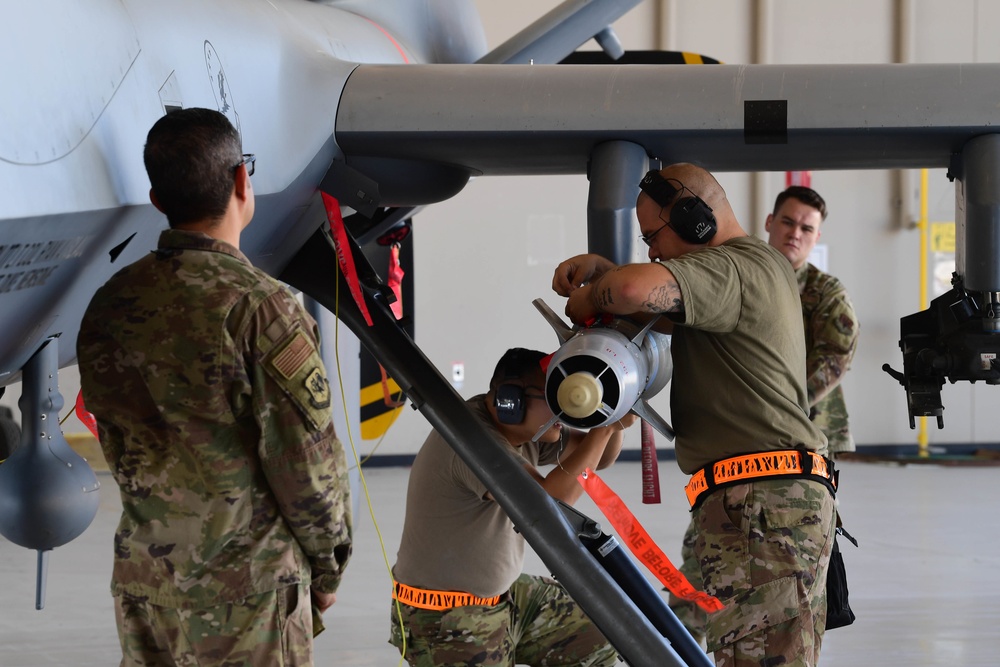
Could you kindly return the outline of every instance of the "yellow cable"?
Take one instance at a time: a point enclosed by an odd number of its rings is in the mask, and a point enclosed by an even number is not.
[[[380,437],[371,450],[359,463],[359,467],[363,466],[374,454],[382,443],[390,428],[396,422],[393,420],[382,433]],[[393,400],[400,401],[398,400],[403,397],[404,403],[406,399],[404,391],[401,390],[395,394],[396,398]]]
[[[368,508],[379,542],[382,555],[390,581],[394,583],[394,580],[386,552],[384,541],[376,519],[369,492],[353,438],[343,382],[339,350],[339,262],[335,262],[335,275],[336,281],[334,314],[336,319],[335,328],[334,347],[338,380],[348,434],[348,438],[358,470],[360,480],[363,487]],[[401,667],[406,653],[406,634],[399,602],[393,599],[400,625],[403,644],[399,663]],[[382,437],[388,432],[388,427]]]
[[[360,469],[374,454],[383,441],[391,425],[385,429],[379,439],[373,447],[371,451],[358,463]]]

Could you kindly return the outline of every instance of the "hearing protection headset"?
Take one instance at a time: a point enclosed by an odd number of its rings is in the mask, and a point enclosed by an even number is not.
[[[522,423],[525,415],[526,401],[524,387],[508,382],[519,378],[518,373],[512,370],[522,368],[525,362],[523,353],[519,350],[513,350],[505,356],[505,363],[503,381],[495,388],[493,404],[496,410],[497,418],[502,424],[516,425]]]
[[[717,232],[717,222],[711,208],[698,196],[676,179],[666,179],[657,170],[651,170],[640,180],[639,188],[664,209],[673,204],[668,223],[681,239],[692,244],[703,244],[708,242]],[[677,198],[675,203],[674,198],[685,191],[689,192],[691,196]]]
[[[497,418],[502,424],[516,425],[523,422],[525,410],[525,401],[524,388],[514,384],[505,383],[497,386],[494,397],[494,406],[496,410]]]

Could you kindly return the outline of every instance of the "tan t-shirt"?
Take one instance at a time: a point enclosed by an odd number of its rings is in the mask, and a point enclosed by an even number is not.
[[[424,589],[458,591],[489,597],[506,592],[522,571],[525,541],[498,503],[485,497],[488,490],[439,433],[432,431],[416,456],[410,473],[403,532],[393,572],[397,581]],[[554,463],[562,444],[525,443],[518,447],[511,446],[493,424],[484,403],[485,395],[479,395],[466,401],[469,407],[491,434],[496,444],[524,463],[535,465]]]
[[[675,327],[671,346],[674,366],[670,408],[676,433],[676,453],[680,469],[689,474],[715,461],[741,454],[803,446],[826,455],[826,437],[809,421],[805,376],[806,354],[798,286],[790,262],[765,242],[753,236],[733,239],[717,247],[701,249],[664,263],[679,283],[684,305],[683,321]]]

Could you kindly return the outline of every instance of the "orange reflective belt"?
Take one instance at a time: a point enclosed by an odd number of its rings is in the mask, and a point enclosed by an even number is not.
[[[456,607],[469,606],[493,606],[499,603],[503,596],[499,595],[488,598],[479,597],[468,593],[452,591],[445,591],[422,589],[395,582],[393,593],[393,599],[413,607],[430,610],[441,611]]]
[[[685,488],[686,495],[692,507],[696,505],[703,495],[722,485],[759,478],[792,477],[824,480],[831,489],[835,491],[836,477],[828,460],[812,451],[792,450],[781,450],[742,455],[721,460],[699,470],[693,475]],[[808,456],[807,465],[803,466],[803,456]]]

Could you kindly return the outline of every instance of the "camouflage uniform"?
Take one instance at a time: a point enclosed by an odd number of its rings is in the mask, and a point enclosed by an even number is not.
[[[736,237],[718,246],[696,250],[663,262],[677,280],[685,303],[671,342],[675,389],[670,396],[675,422],[678,466],[689,475],[729,457],[777,449],[805,449],[826,456],[828,442],[819,428],[810,420],[806,385],[806,338],[800,325],[801,305],[793,267],[777,250],[756,237]],[[825,583],[833,542],[834,497],[821,481],[789,477],[766,480],[741,480],[706,493],[694,510],[684,545],[685,571],[696,585],[720,599],[725,607],[701,622],[707,645],[719,667],[742,667],[752,665],[816,666],[826,619]],[[684,623],[684,609],[672,601]]]
[[[490,607],[479,606],[457,607],[442,612],[422,609],[403,604],[393,605],[390,642],[403,653],[404,647],[400,619],[400,613],[406,630],[405,659],[411,667],[443,667],[537,665],[587,667],[611,667],[617,664],[617,653],[560,584],[550,578],[521,574],[498,605]]]
[[[717,667],[740,667],[747,665],[815,666],[818,661],[826,617],[826,575],[833,543],[833,496],[823,484],[810,480],[768,481],[735,485],[709,494],[691,516],[698,530],[694,546],[694,557],[700,562],[705,591],[726,602],[726,608],[713,614],[707,626],[707,650],[714,653]],[[765,656],[783,656],[783,661],[764,662]]]
[[[855,444],[849,431],[848,416],[841,381],[849,367],[857,346],[859,326],[851,301],[842,283],[836,278],[807,263],[795,272],[799,286],[807,347],[807,388],[812,419],[827,436],[832,458],[838,453],[855,451]]]
[[[351,550],[351,522],[345,453],[332,428],[329,387],[317,349],[315,324],[285,287],[254,267],[238,249],[200,233],[171,230],[162,233],[157,251],[118,272],[94,295],[81,325],[77,346],[82,388],[88,408],[97,418],[102,449],[122,494],[123,512],[115,537],[112,592],[116,599],[125,664],[158,664],[157,654],[171,653],[179,664],[311,664],[311,647],[296,639],[313,635],[310,589],[329,594],[336,590]]]
[[[848,369],[857,346],[859,327],[850,299],[842,283],[836,278],[807,263],[795,272],[799,287],[807,348],[807,388],[811,419],[827,436],[831,458],[840,452],[854,451],[855,443],[849,432],[847,412],[841,382],[843,375]],[[669,606],[697,641],[705,641],[706,614],[700,607],[670,595]],[[701,569],[694,554],[696,527],[693,519],[685,532],[681,549],[682,564],[679,569],[696,588],[703,589]]]
[[[713,631],[708,631],[707,613],[696,605],[671,595],[668,605],[695,640],[714,653],[717,667],[761,664],[765,643],[772,653],[781,651],[792,660],[781,665],[816,665],[825,625],[827,601],[825,576],[833,544],[832,530],[836,525],[829,518],[835,502],[828,490],[817,482],[795,480],[791,482],[762,482],[738,485],[710,494],[693,514],[682,543],[680,570],[693,586],[728,602],[726,609],[713,614]],[[754,628],[767,628],[752,637],[759,645],[747,651],[745,642],[732,641],[753,634]],[[698,557],[711,544],[713,554],[726,553],[727,559]],[[707,527],[718,524],[721,516],[725,530],[711,532]],[[806,617],[813,619],[812,624],[794,621]],[[812,627],[812,631],[789,631],[803,627]],[[741,564],[734,571],[733,562]],[[742,611],[753,610],[749,616]]]
[[[216,665],[220,667],[313,665],[313,627],[309,585],[301,584],[281,588],[235,602],[194,609],[154,606],[127,594],[115,596],[115,611],[123,653],[122,665],[197,667],[204,665]]]

